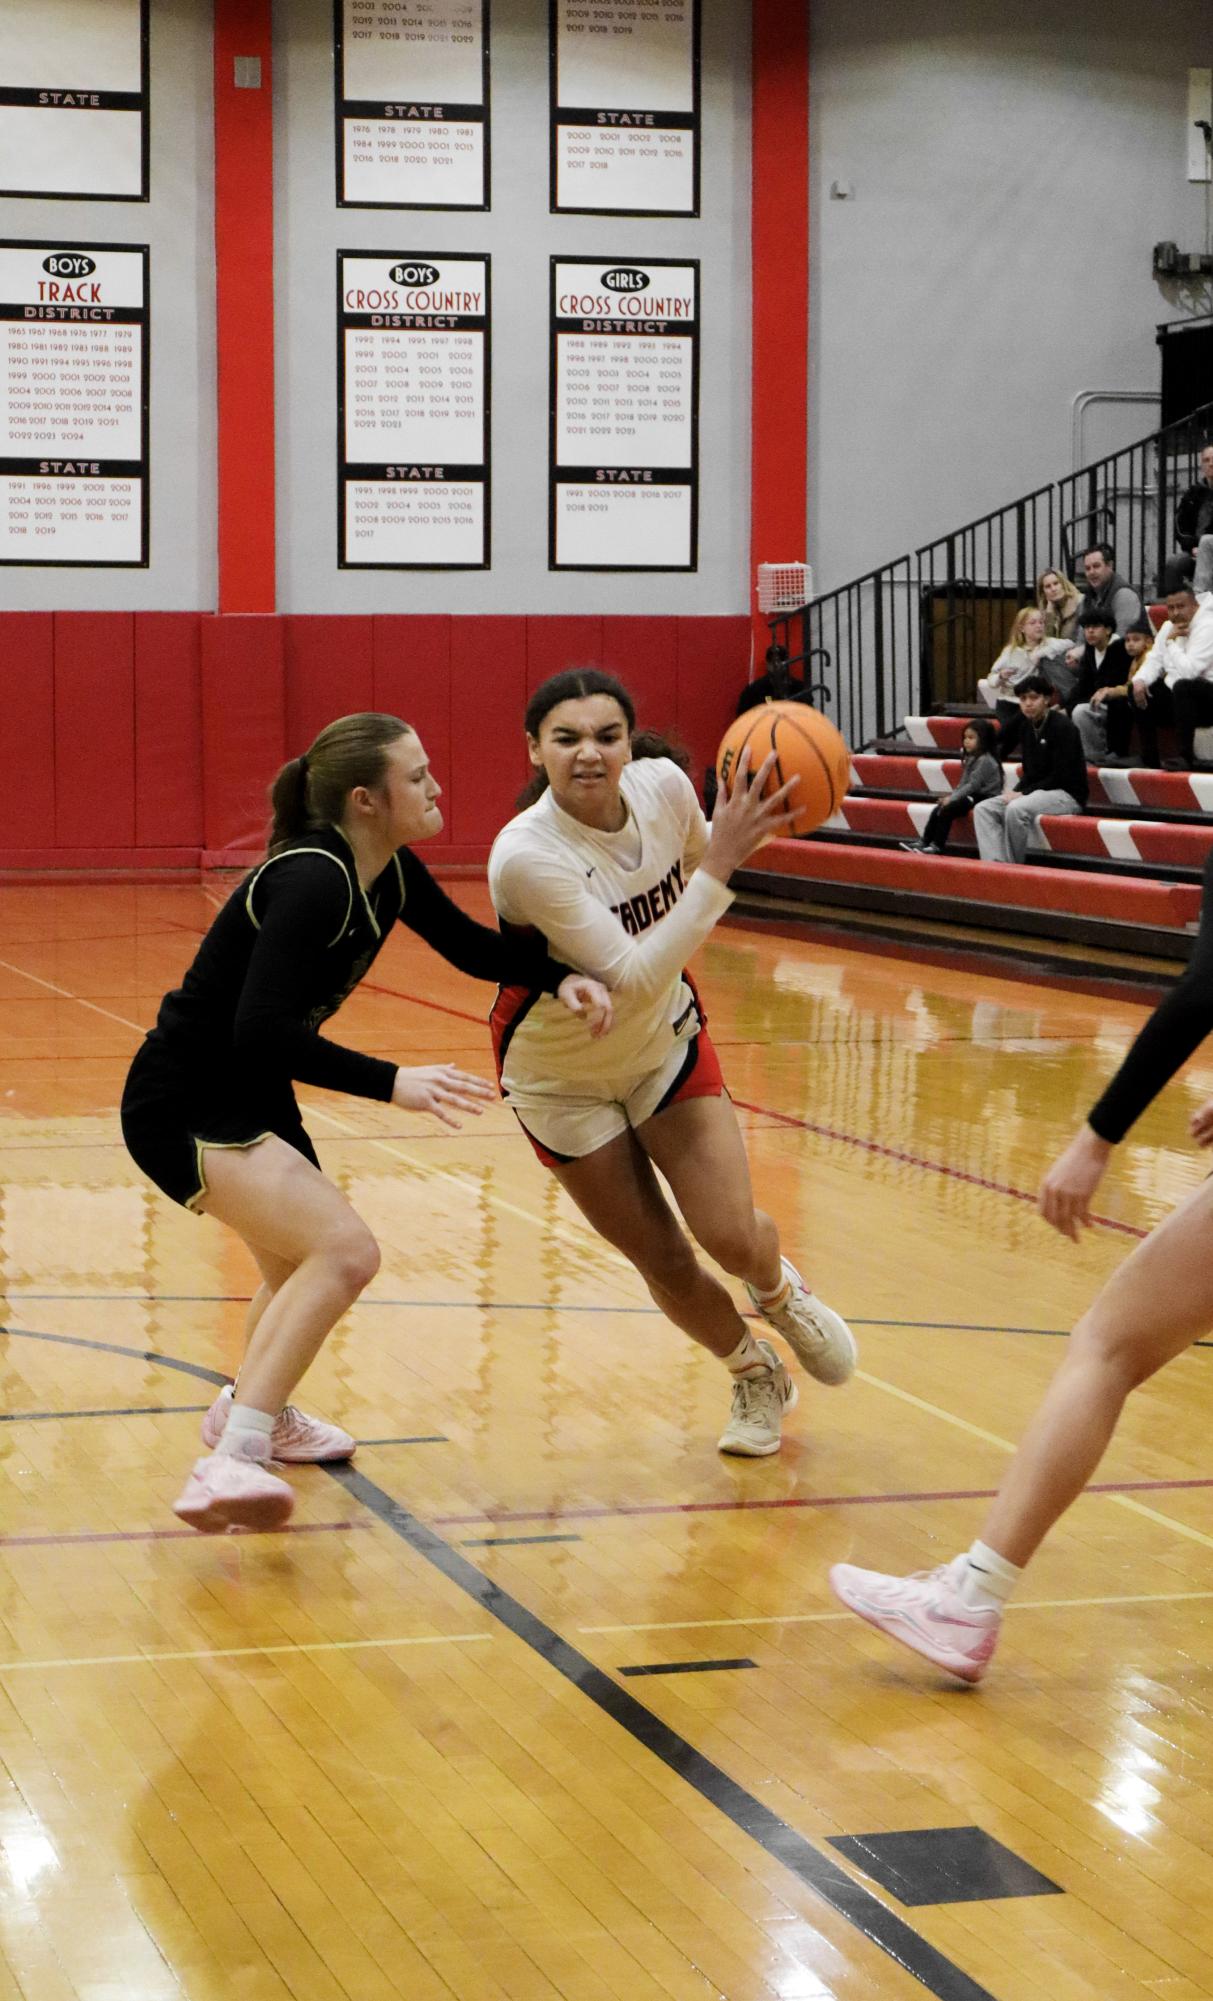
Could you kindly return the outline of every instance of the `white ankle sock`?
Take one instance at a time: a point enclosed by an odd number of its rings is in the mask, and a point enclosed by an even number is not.
[[[980,1540],[975,1540],[966,1554],[957,1587],[964,1602],[974,1606],[994,1606],[1000,1609],[1008,1601],[1022,1573],[1022,1567],[1014,1565]]]
[[[757,1302],[765,1308],[781,1304],[790,1290],[790,1283],[781,1267],[780,1279],[775,1287],[768,1291],[755,1287],[754,1296]]]
[[[216,1451],[261,1461],[270,1458],[269,1443],[276,1419],[274,1415],[246,1406],[233,1404]]]
[[[751,1330],[747,1327],[736,1349],[724,1359],[726,1367],[735,1376],[749,1375],[759,1370],[767,1370],[770,1365],[758,1345]]]

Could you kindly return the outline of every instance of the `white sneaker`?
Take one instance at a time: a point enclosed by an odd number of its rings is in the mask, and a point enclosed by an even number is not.
[[[757,1311],[788,1342],[800,1363],[817,1381],[830,1386],[840,1385],[849,1378],[858,1363],[858,1346],[845,1320],[808,1291],[798,1271],[786,1257],[780,1260],[790,1291],[779,1307],[764,1306],[753,1286],[745,1287]]]
[[[780,1448],[782,1415],[798,1403],[798,1389],[769,1342],[760,1340],[755,1343],[769,1365],[760,1372],[734,1378],[731,1418],[719,1440],[719,1451],[739,1456],[770,1456]]]

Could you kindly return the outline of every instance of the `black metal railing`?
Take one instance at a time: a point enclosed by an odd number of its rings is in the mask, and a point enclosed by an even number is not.
[[[1213,402],[1180,421],[801,606],[769,618],[772,639],[815,686],[815,696],[855,748],[896,731],[904,714],[975,699],[977,681],[1000,651],[1016,609],[1035,600],[1037,577],[1051,566],[1075,577],[1080,551],[1095,541],[1109,542],[1116,551],[1116,567],[1147,598],[1154,596],[1174,548],[1174,502],[1196,478],[1199,449],[1213,434]]]

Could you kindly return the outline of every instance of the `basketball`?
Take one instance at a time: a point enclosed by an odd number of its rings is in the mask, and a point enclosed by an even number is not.
[[[770,794],[796,774],[800,781],[786,803],[796,816],[785,832],[801,836],[816,831],[837,809],[850,785],[850,754],[838,729],[818,711],[801,702],[769,702],[740,716],[724,734],[717,757],[717,772],[727,794],[744,746],[749,745],[751,776],[773,750],[777,760],[765,787]]]

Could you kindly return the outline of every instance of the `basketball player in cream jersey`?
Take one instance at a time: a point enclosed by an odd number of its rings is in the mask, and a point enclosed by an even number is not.
[[[539,932],[552,954],[610,989],[615,1026],[589,1054],[585,1034],[571,1038],[548,996],[529,986],[504,986],[492,1013],[494,1043],[503,1093],[535,1148],[600,1235],[632,1261],[664,1314],[724,1363],[733,1380],[732,1412],[719,1448],[749,1457],[778,1451],[782,1416],[798,1400],[796,1387],[769,1340],[755,1340],[726,1289],[703,1268],[653,1169],[661,1169],[694,1241],[743,1283],[759,1313],[786,1339],[805,1369],[824,1383],[843,1383],[856,1365],[856,1346],[846,1323],[813,1295],[781,1251],[775,1223],[754,1205],[743,1140],[685,963],[731,903],[730,877],[761,844],[786,826],[788,785],[764,801],[761,781],[720,798],[710,832],[688,778],[668,757],[630,758],[635,709],[625,688],[598,670],[572,670],[542,684],[527,707],[526,740],[542,791],[497,837],[489,862],[489,891],[505,928]],[[754,777],[765,782],[772,759]]]

